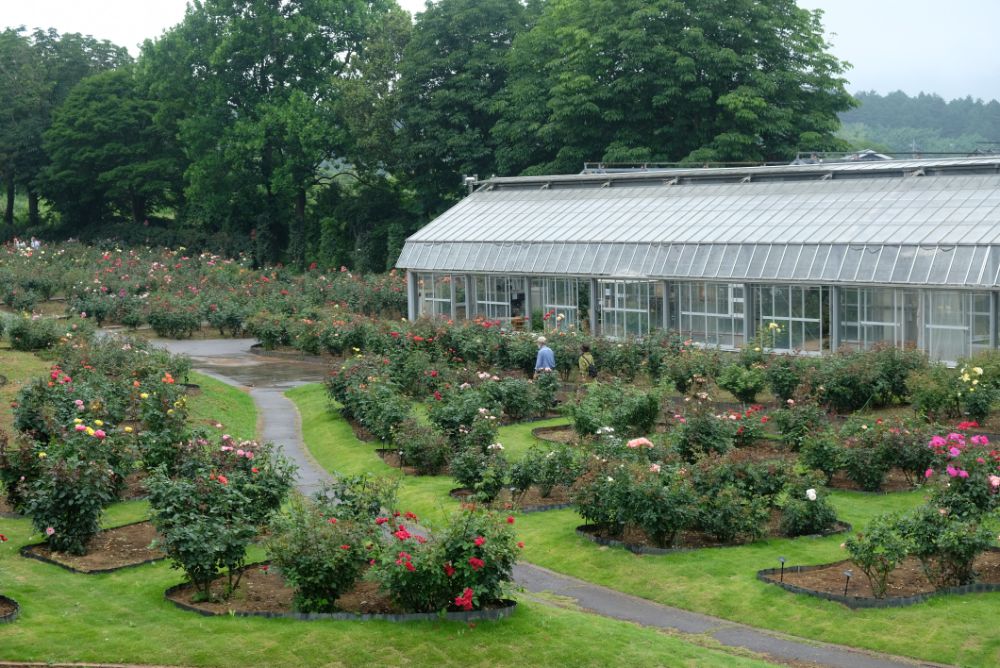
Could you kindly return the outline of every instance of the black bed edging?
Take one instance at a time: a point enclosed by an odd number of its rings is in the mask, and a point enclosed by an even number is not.
[[[881,599],[847,596],[814,590],[787,583],[774,580],[769,577],[780,573],[781,568],[769,568],[757,571],[757,579],[768,584],[773,584],[793,593],[806,595],[843,604],[851,609],[888,608],[902,607],[917,604],[939,595],[995,592],[1000,591],[1000,584],[986,583],[976,583],[968,585],[945,588],[908,597],[890,597]],[[785,566],[784,574],[804,572],[828,568],[830,563],[811,566]]]
[[[163,556],[113,568],[89,570],[81,570],[47,557],[32,552],[31,548],[45,545],[45,542],[24,545],[19,551],[20,555],[25,558],[33,559],[60,567],[71,572],[86,575],[91,575],[111,573],[117,572],[126,569],[133,568],[165,560],[167,556]],[[101,530],[106,531],[142,523],[148,522],[148,520],[129,523]]]
[[[0,601],[14,605],[14,610],[6,615],[0,615],[0,624],[11,623],[16,620],[20,612],[20,606],[17,601],[6,596],[0,595]]]
[[[710,545],[695,547],[661,548],[638,545],[600,536],[596,532],[601,528],[597,525],[588,524],[576,527],[576,534],[600,545],[611,547],[620,547],[636,554],[655,555],[662,555],[706,549],[714,549],[734,547],[749,545],[749,543]],[[806,538],[820,538],[851,531],[853,526],[845,522],[838,522],[836,527],[823,533],[791,537],[791,540]],[[790,570],[786,567],[786,572]]]
[[[451,611],[443,613],[403,613],[399,614],[371,613],[366,614],[344,613],[252,612],[240,611],[213,612],[169,598],[174,593],[190,584],[182,583],[167,589],[164,593],[166,600],[178,608],[208,617],[227,616],[246,617],[283,618],[310,621],[326,620],[331,621],[379,621],[400,622],[423,621],[469,621],[498,620],[510,616],[516,608],[516,601],[504,599],[499,607],[468,611]]]

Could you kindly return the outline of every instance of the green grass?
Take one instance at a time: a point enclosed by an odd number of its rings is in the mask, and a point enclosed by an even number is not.
[[[30,380],[43,374],[49,369],[51,363],[42,360],[33,354],[11,350],[7,344],[1,344],[0,349],[0,373],[7,378],[8,382],[0,387],[0,430],[9,434],[13,433],[13,413],[11,405],[23,385]]]
[[[547,442],[537,438],[531,434],[533,430],[542,427],[560,426],[570,424],[569,420],[563,416],[539,421],[509,425],[499,428],[499,442],[503,444],[506,455],[510,460],[516,460],[522,457],[532,446],[539,445],[546,447]]]
[[[658,602],[796,636],[963,666],[994,666],[1000,664],[1000,629],[984,621],[994,617],[1000,603],[1000,593],[937,597],[921,604],[897,609],[852,611],[841,605],[791,593],[755,580],[757,570],[779,566],[778,557],[785,556],[789,565],[822,564],[846,559],[846,554],[840,547],[844,534],[825,538],[773,539],[746,546],[681,552],[662,556],[638,556],[622,549],[602,547],[576,535],[575,527],[584,522],[574,511],[566,510],[522,515],[516,523],[526,546],[524,557],[527,561],[598,584]],[[346,422],[330,410],[321,386],[303,386],[287,393],[302,413],[306,442],[326,469],[354,472],[392,472],[377,457],[372,446],[358,442]],[[876,514],[907,510],[923,502],[921,491],[884,495],[837,491],[831,496],[839,517],[860,530]],[[414,508],[435,509],[447,504],[440,495],[451,485],[448,479],[404,477],[400,497],[414,501]],[[505,427],[501,440],[512,456],[530,447],[530,430],[545,423]]]
[[[192,424],[199,427],[207,427],[214,430],[214,424],[221,423],[220,433],[228,433],[239,439],[255,439],[257,434],[257,413],[253,401],[248,392],[232,386],[200,373],[192,372],[189,375],[190,382],[200,385],[202,390],[200,394],[194,395],[188,398],[189,419]]]

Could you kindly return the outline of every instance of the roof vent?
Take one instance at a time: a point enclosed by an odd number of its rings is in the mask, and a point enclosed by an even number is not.
[[[601,187],[603,188],[607,188],[611,186],[612,184],[611,180],[604,182]]]
[[[674,177],[663,181],[663,185],[676,185],[680,182],[678,177]]]
[[[750,183],[752,179],[752,175],[748,175],[741,179],[740,183]]]
[[[910,173],[909,175],[914,177],[921,176],[926,176],[924,168],[921,167],[911,172]]]
[[[832,180],[833,178],[833,172],[829,172],[824,174],[820,177],[820,181]]]
[[[542,184],[540,188],[540,189],[545,190],[550,189],[551,183],[552,182],[547,182],[543,184]]]

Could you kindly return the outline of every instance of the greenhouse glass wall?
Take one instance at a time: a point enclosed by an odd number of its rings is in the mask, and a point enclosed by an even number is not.
[[[843,348],[865,349],[883,345],[920,348],[936,359],[951,362],[998,344],[997,306],[1000,293],[1000,157],[946,159],[816,164],[750,168],[588,172],[579,175],[497,178],[477,182],[474,192],[408,239],[398,263],[409,274],[410,317],[499,320],[516,328],[539,322],[548,330],[587,331],[614,338],[641,337],[666,328],[703,345],[735,350],[760,332],[771,350],[816,355]]]

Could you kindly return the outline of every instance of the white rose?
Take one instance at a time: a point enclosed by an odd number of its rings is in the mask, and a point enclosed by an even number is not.
[[[813,501],[817,501],[817,493],[815,489],[811,488],[806,490],[806,496],[808,500]]]

